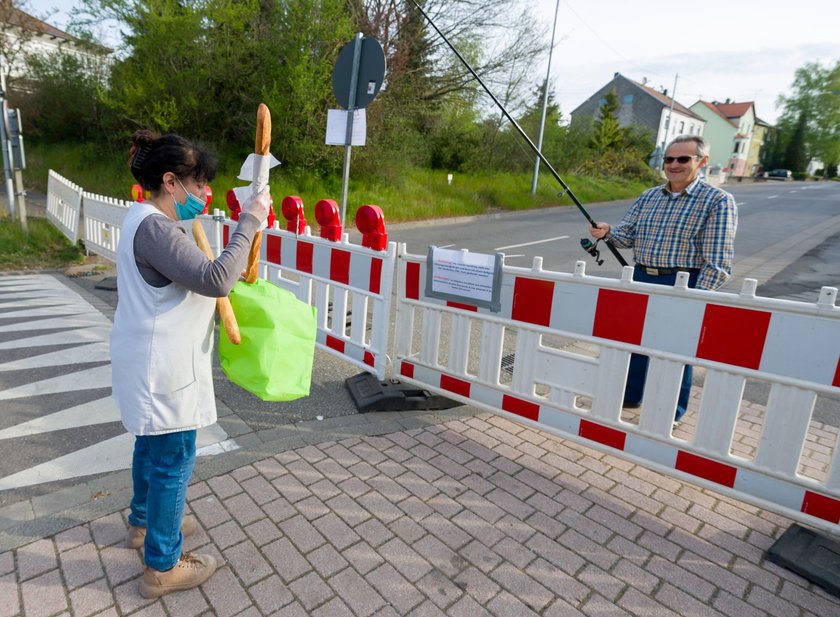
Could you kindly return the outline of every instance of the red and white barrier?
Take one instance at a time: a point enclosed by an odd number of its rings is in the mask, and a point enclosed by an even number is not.
[[[840,307],[836,306],[837,288],[824,287],[816,304],[755,297],[755,281],[747,280],[740,295],[689,289],[687,274],[681,273],[674,288],[633,282],[631,268],[625,268],[620,280],[586,276],[584,263],[579,261],[573,274],[544,271],[538,258],[531,269],[502,266],[500,312],[425,296],[426,256],[411,255],[387,241],[381,210],[367,205],[357,213],[357,226],[363,235],[362,246],[351,245],[338,220],[334,201],[322,200],[315,209],[322,237],[313,237],[304,221],[300,199],[292,196],[282,202],[287,229],[265,229],[260,258],[261,275],[318,309],[318,347],[384,379],[387,367],[393,278],[398,257],[400,262],[394,361],[395,376],[431,391],[502,414],[756,504],[833,533],[840,531],[840,443],[823,440],[818,444],[827,463],[819,478],[802,474],[803,454],[810,448],[812,415],[817,397],[840,394]],[[115,261],[120,227],[130,203],[83,192],[86,249]],[[674,435],[672,425],[684,364],[702,367],[706,374],[693,434],[687,440]],[[734,444],[741,423],[743,393],[747,378],[768,382],[771,392],[755,436],[752,459],[736,452]],[[634,351],[650,357],[645,397],[637,421],[622,416],[622,399],[629,358]],[[216,213],[199,216],[215,254],[221,253],[235,224]],[[559,340],[595,344],[600,349],[597,357],[577,353]],[[503,368],[511,354],[516,356],[509,381]]]
[[[426,257],[408,254],[400,247],[394,370],[402,379],[437,393],[530,423],[542,429],[624,456],[637,462],[757,504],[837,534],[840,528],[840,446],[833,444],[831,465],[821,481],[797,473],[817,395],[840,394],[840,307],[835,306],[837,289],[824,288],[816,305],[755,297],[755,281],[748,281],[740,295],[687,289],[687,275],[680,274],[675,288],[632,282],[632,268],[626,268],[620,280],[585,276],[585,264],[579,261],[574,274],[543,271],[539,259],[532,270],[503,266],[500,313],[425,296]],[[746,378],[758,379],[772,384],[761,431],[752,461],[732,452],[732,446]],[[706,374],[694,437],[688,441],[672,435],[672,425],[684,364],[704,367]],[[650,356],[645,396],[637,424],[621,418],[623,392],[631,351]],[[560,339],[598,344],[601,352],[596,359],[550,343]],[[503,362],[512,350],[516,353],[510,383],[503,382]],[[591,399],[591,410],[578,403]],[[471,348],[479,357],[469,358]]]
[[[49,169],[46,217],[54,225],[69,239],[72,244],[76,243],[79,238],[78,231],[83,189],[53,171]]]

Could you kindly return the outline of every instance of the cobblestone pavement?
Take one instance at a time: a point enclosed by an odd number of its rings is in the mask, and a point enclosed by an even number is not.
[[[200,529],[186,541],[188,550],[214,554],[224,565],[203,587],[153,601],[141,599],[136,588],[142,565],[141,551],[125,549],[126,511],[117,512],[0,554],[0,616],[97,615],[310,615],[314,616],[461,615],[632,615],[835,616],[840,614],[840,601],[763,558],[766,550],[789,525],[789,520],[707,490],[702,490],[616,458],[486,413],[376,436],[353,436],[288,450],[192,484],[187,505],[200,521]]]

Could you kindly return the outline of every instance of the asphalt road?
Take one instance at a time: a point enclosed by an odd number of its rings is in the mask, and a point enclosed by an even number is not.
[[[840,268],[830,265],[840,263],[840,255],[833,246],[823,246],[818,236],[826,222],[840,215],[840,183],[763,182],[727,185],[726,189],[734,195],[739,211],[739,225],[736,240],[735,276],[726,289],[735,289],[747,275],[755,278],[755,266],[749,261],[775,247],[782,253],[780,266],[791,266],[783,279],[772,281],[775,286],[766,290],[760,286],[770,284],[770,278],[759,277],[759,295],[775,296],[790,295],[782,291],[803,291],[800,286],[840,285]],[[622,268],[607,249],[602,247],[603,266],[598,266],[580,247],[580,238],[589,238],[588,224],[577,208],[570,206],[472,218],[443,224],[437,221],[396,226],[391,229],[390,239],[406,243],[409,252],[424,254],[428,245],[449,246],[482,253],[503,252],[509,265],[530,267],[534,257],[542,257],[544,269],[571,272],[577,259],[587,261],[587,273],[602,276],[618,276]],[[632,200],[584,205],[594,220],[617,223],[633,202]],[[808,264],[794,265],[802,255],[812,249],[819,249],[825,265],[815,272],[809,272],[818,263],[811,259]],[[791,237],[805,234],[795,247],[787,246]],[[621,250],[625,260],[632,264],[632,251]],[[831,236],[840,235],[840,223],[835,221]],[[783,289],[777,285],[783,283],[796,286]]]
[[[766,183],[728,186],[739,204],[740,219],[737,239],[734,290],[746,275],[759,279],[759,295],[815,301],[821,285],[840,286],[840,183]],[[577,260],[586,260],[588,274],[617,277],[621,268],[607,251],[601,253],[606,262],[600,268],[579,247],[579,238],[588,236],[586,222],[574,207],[558,207],[526,212],[391,226],[389,239],[405,243],[411,252],[424,253],[429,244],[462,248],[478,252],[504,251],[508,264],[529,268],[535,256],[543,257],[543,268],[571,272]],[[30,294],[0,296],[0,367],[0,390],[61,381],[61,387],[53,392],[0,397],[0,431],[12,430],[31,420],[109,399],[109,384],[84,382],[108,363],[99,356],[83,357],[67,363],[9,370],[10,364],[37,355],[45,357],[74,349],[71,343],[26,345],[26,341],[43,334],[67,336],[82,329],[75,317],[52,328],[15,315],[16,302],[35,297]],[[221,439],[244,448],[284,437],[291,423],[326,418],[352,418],[358,415],[343,381],[359,371],[325,353],[317,352],[311,397],[290,403],[266,403],[231,384],[216,367],[216,394],[219,401]],[[0,481],[51,461],[63,460],[64,472],[80,473],[97,462],[97,449],[124,433],[120,423],[113,420],[91,424],[77,423],[2,439],[4,456],[0,458]],[[13,507],[40,496],[59,495],[65,501],[77,493],[84,495],[110,474],[102,472],[0,490],[0,520],[5,506]],[[56,274],[59,286],[79,295],[89,314],[108,319],[116,304],[116,291],[96,288],[103,277],[69,278]],[[594,219],[617,222],[629,206],[630,201],[586,205]],[[819,397],[815,419],[840,426],[840,400]],[[765,384],[748,382],[745,398],[761,403],[767,397]],[[63,295],[59,289],[57,299],[47,300],[60,309]],[[90,456],[60,459],[85,451]]]

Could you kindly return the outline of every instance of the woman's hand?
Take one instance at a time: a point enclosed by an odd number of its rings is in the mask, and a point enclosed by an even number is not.
[[[267,218],[270,206],[270,194],[269,189],[266,185],[257,195],[250,196],[242,207],[242,212],[254,216],[259,220],[261,224],[265,222]]]

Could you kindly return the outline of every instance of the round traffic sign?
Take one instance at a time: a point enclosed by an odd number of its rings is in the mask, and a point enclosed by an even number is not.
[[[361,48],[355,97],[353,108],[358,109],[366,107],[376,96],[380,90],[383,82],[385,71],[385,57],[383,49],[376,39],[366,35],[360,42]],[[335,97],[340,106],[348,110],[350,106],[350,91],[353,68],[354,50],[356,43],[355,39],[344,46],[338,56],[333,73],[333,85]]]

